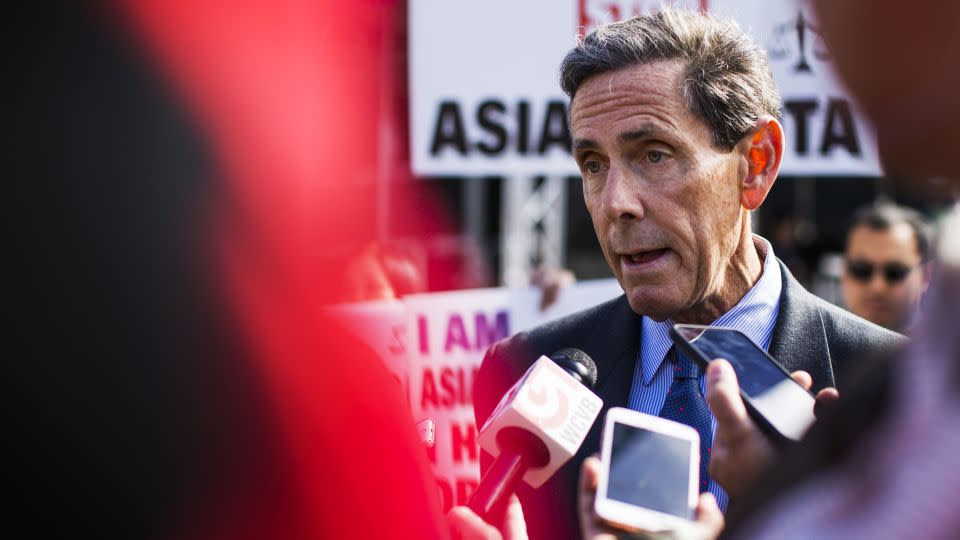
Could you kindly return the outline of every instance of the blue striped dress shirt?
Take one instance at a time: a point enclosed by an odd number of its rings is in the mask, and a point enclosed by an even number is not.
[[[761,237],[754,234],[754,241],[760,256],[764,258],[761,277],[757,282],[732,309],[711,323],[711,325],[737,329],[745,334],[766,351],[769,347],[777,317],[782,286],[780,269],[769,242]],[[630,409],[657,416],[662,408],[673,379],[672,370],[663,367],[665,356],[673,344],[668,333],[673,321],[658,322],[643,316],[641,343],[638,362],[636,362],[628,405]],[[714,494],[721,509],[725,512],[730,499],[725,491],[711,479],[708,490]],[[705,396],[705,379],[702,374],[699,380],[701,390]],[[716,419],[712,417],[712,432],[716,433]]]

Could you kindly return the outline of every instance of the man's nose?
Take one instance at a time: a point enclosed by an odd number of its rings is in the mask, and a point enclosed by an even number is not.
[[[868,283],[869,289],[876,291],[882,291],[888,289],[888,284],[882,272],[879,269],[873,273]]]
[[[608,172],[603,193],[603,203],[605,215],[610,222],[637,220],[644,218],[645,211],[640,179],[622,167],[612,165]]]

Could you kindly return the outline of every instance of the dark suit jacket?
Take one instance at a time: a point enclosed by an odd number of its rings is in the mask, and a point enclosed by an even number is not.
[[[592,357],[599,369],[595,391],[604,401],[604,408],[575,457],[557,472],[553,478],[536,490],[524,485],[518,489],[531,539],[579,538],[576,503],[577,483],[581,463],[586,457],[598,452],[602,417],[610,407],[627,405],[635,364],[639,356],[642,318],[634,312],[623,294],[618,298],[528,331],[522,332],[496,344],[487,352],[477,378],[474,391],[474,408],[477,425],[482,425],[506,391],[540,355],[549,355],[565,347],[577,347]],[[778,316],[769,351],[788,371],[805,370],[813,376],[813,391],[839,384],[837,374],[859,358],[902,345],[906,338],[853,315],[809,293],[793,277],[781,261],[780,266],[783,282]],[[480,461],[484,470],[490,465],[490,457],[486,456]]]

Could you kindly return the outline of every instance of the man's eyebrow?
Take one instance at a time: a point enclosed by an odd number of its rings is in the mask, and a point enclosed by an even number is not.
[[[646,128],[642,128],[640,129],[623,133],[618,136],[619,143],[632,142],[646,138],[653,134],[653,130]]]
[[[578,139],[573,142],[572,146],[572,150],[591,149],[598,148],[599,145],[594,141],[589,139]]]
[[[632,142],[644,139],[654,135],[656,130],[647,127],[643,127],[639,129],[622,133],[618,137],[618,142],[623,143]],[[594,149],[599,147],[598,143],[590,139],[578,139],[573,142],[572,146],[572,150]]]

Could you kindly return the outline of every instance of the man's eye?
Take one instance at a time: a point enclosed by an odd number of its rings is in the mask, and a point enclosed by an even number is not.
[[[596,161],[586,161],[583,167],[586,172],[590,174],[596,174],[602,171],[602,166],[600,162]]]
[[[656,150],[652,150],[647,152],[647,158],[649,162],[654,163],[658,163],[664,158],[664,154],[661,152]]]

